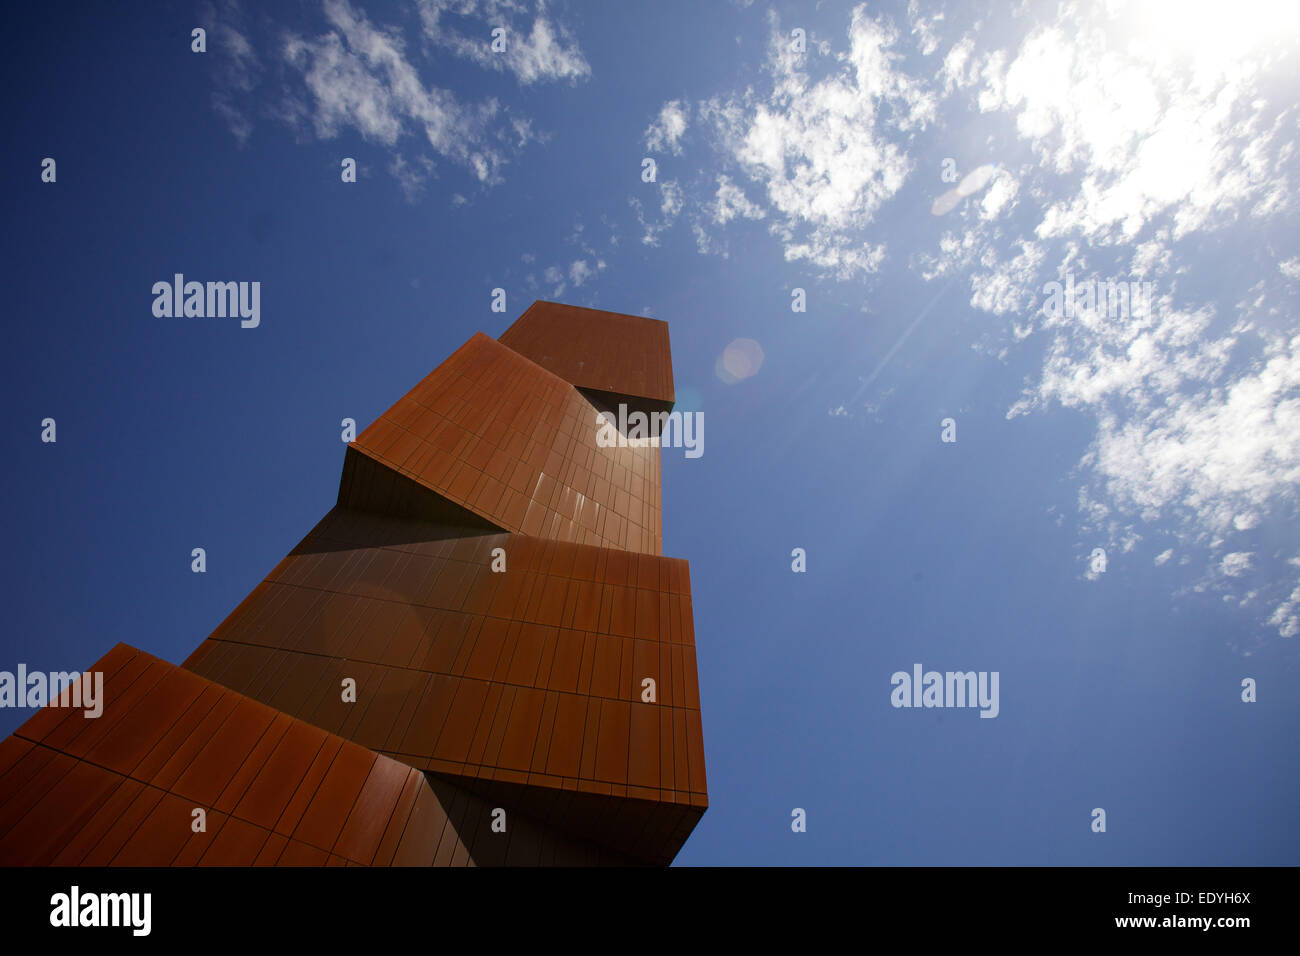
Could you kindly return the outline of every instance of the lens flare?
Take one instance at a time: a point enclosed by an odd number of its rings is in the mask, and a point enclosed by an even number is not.
[[[729,385],[733,385],[757,373],[764,361],[764,354],[760,344],[751,339],[743,338],[735,340],[726,347],[715,364],[715,373],[720,380]]]

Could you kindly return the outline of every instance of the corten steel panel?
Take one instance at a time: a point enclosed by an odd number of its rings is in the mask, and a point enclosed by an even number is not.
[[[334,508],[184,664],[197,673],[394,758],[529,811],[576,837],[595,840],[648,862],[669,862],[690,831],[677,821],[698,819],[707,803],[687,561],[509,534],[446,537],[447,528],[402,518]],[[590,794],[582,803],[554,805],[533,790]],[[311,673],[310,687],[290,697],[280,687],[299,673]],[[630,797],[637,806],[622,829],[607,822]],[[340,689],[348,677],[356,682],[356,702],[344,702]],[[642,700],[647,677],[655,682],[655,702]],[[496,549],[504,553],[505,572],[491,571]],[[501,791],[488,783],[514,785]]]
[[[536,300],[499,338],[500,342],[575,386],[627,397],[631,400],[647,399],[669,408],[675,403],[668,324],[651,318]]]
[[[179,668],[119,643],[93,669],[105,674],[105,713],[93,721],[72,708],[46,707],[0,744],[0,864],[117,865],[622,865],[670,862],[708,805],[687,562],[661,556],[659,448],[649,445],[600,448],[595,414],[623,401],[644,410],[668,410],[673,400],[667,326],[641,317],[536,302],[498,342],[478,333],[348,447],[336,506]],[[208,811],[205,833],[190,828],[196,806]],[[509,815],[505,834],[491,825],[498,809]],[[355,681],[355,702],[341,694],[344,678]],[[493,571],[496,548],[505,553],[506,570]],[[647,678],[655,682],[655,700],[642,698]]]
[[[598,407],[572,384],[479,332],[365,430],[348,447],[338,501],[343,506],[450,524],[466,524],[466,514],[498,529],[536,536],[655,554],[662,552],[660,449],[650,444],[599,445]],[[454,511],[439,510],[429,491],[447,501]]]
[[[0,865],[223,866],[276,865],[431,865],[440,852],[459,865],[491,865],[547,859],[573,865],[634,862],[595,844],[572,840],[515,812],[508,813],[505,833],[491,828],[494,805],[445,781],[431,781],[415,769],[324,732],[121,643],[90,671],[105,670],[104,715],[91,720],[80,709],[46,707],[0,744]],[[216,695],[233,700],[224,722],[187,721],[187,739],[196,738],[185,774],[201,792],[223,794],[223,800],[205,801],[161,779],[162,762],[146,756],[178,743],[171,731],[177,718],[196,708],[212,712]],[[98,739],[112,767],[42,744],[56,722],[109,727]],[[125,655],[164,675],[146,692],[132,699],[126,695],[133,673],[117,665]],[[204,809],[206,830],[194,833],[194,809]],[[267,728],[250,744],[262,724]]]

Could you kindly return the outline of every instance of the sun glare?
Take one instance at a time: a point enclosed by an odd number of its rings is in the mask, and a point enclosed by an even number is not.
[[[1289,0],[1139,0],[1115,7],[1122,20],[1130,25],[1132,39],[1153,51],[1176,59],[1185,57],[1205,65],[1229,62],[1266,51],[1269,47],[1295,43],[1300,36],[1300,3]]]

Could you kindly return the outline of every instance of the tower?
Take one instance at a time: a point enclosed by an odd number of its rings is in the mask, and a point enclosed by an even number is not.
[[[478,332],[346,447],[337,503],[179,668],[120,643],[90,670],[104,672],[104,714],[94,719],[73,708],[45,707],[0,745],[0,864],[307,864],[425,865],[668,864],[707,807],[688,564],[662,554],[660,450],[655,443],[600,443],[598,414],[622,406],[649,413],[670,411],[674,401],[667,323],[647,318],[536,301],[498,340]]]

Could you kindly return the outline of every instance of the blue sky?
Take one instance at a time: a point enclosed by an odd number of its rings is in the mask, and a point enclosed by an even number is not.
[[[334,503],[342,460],[341,418],[366,425],[477,330],[497,335],[537,297],[668,320],[680,408],[706,417],[704,456],[663,452],[665,553],[690,559],[711,808],[677,859],[680,864],[1300,864],[1296,635],[1300,635],[1300,340],[1296,43],[1300,22],[1292,4],[1236,3],[1227,24],[1206,4],[885,4],[413,2],[326,2],[16,10],[3,42],[6,341],[2,389],[11,427],[2,506],[9,587],[0,668],[84,669],[118,640],[180,662]],[[260,281],[261,322],[153,316],[151,286],[179,271],[191,279]],[[925,669],[1000,673],[997,718],[969,709],[891,707],[891,674]],[[1063,314],[1046,307],[1048,282],[1154,282],[1152,301],[1110,314],[1076,299]],[[190,573],[191,548],[207,549],[208,573]],[[0,732],[10,733],[28,714],[2,710]],[[357,160],[357,183],[340,181],[344,157]],[[792,572],[792,548],[807,549],[807,572]],[[506,289],[507,312],[491,312],[492,289]],[[791,832],[794,807],[807,810],[807,832]],[[45,417],[57,421],[57,443],[40,441]],[[1242,679],[1257,681],[1257,702],[1242,702]],[[206,53],[191,52],[193,28],[206,31]]]

